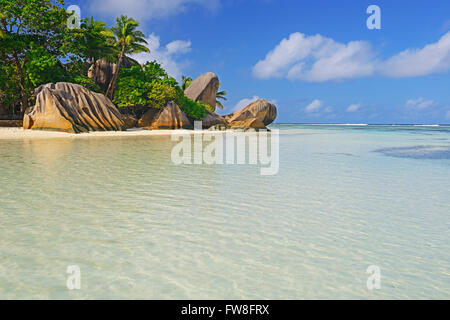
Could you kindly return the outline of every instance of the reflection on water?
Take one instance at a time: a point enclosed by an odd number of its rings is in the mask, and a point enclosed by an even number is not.
[[[384,298],[450,298],[449,197],[450,177],[448,133],[441,131],[411,134],[407,131],[335,128],[292,126],[280,130],[280,172],[274,176],[261,176],[259,168],[249,165],[174,165],[170,160],[172,144],[169,136],[65,138],[52,139],[2,140],[0,152],[0,298],[86,298],[209,299]],[[69,291],[66,287],[66,267],[78,264],[82,275],[82,290]],[[379,265],[382,275],[381,290],[368,291],[366,268],[371,265]],[[417,138],[425,139],[427,143],[417,147]]]

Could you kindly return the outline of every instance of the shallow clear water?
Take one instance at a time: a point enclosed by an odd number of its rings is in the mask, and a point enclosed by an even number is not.
[[[256,299],[351,298],[374,299],[397,298],[450,298],[450,127],[378,126],[315,126],[279,125],[280,133],[280,166],[278,175],[262,177],[256,165],[174,165],[170,158],[172,143],[169,136],[66,138],[0,140],[0,299],[20,298],[217,299]],[[77,264],[81,270],[81,290],[68,291],[66,267]],[[367,269],[372,264],[381,269],[381,290],[367,290]]]

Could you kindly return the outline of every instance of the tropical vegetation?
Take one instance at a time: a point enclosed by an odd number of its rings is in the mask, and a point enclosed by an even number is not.
[[[74,16],[74,12],[68,12],[64,7],[64,0],[0,0],[0,108],[6,109],[10,114],[17,112],[22,113],[34,103],[33,93],[35,88],[45,83],[65,81],[79,84],[93,91],[104,93],[119,107],[140,106],[160,108],[171,100],[175,101],[188,116],[201,120],[211,108],[184,96],[184,91],[192,80],[183,78],[181,86],[155,61],[141,65],[132,59],[133,54],[149,51],[145,35],[139,29],[139,23],[131,17],[121,16],[117,18],[114,26],[108,27],[105,22],[96,20],[92,17],[82,19],[76,28],[70,28],[68,23]],[[108,87],[104,92],[88,75],[89,69],[95,72],[96,62],[101,59],[117,64]],[[132,68],[123,68],[124,62],[131,62]]]
[[[221,109],[223,109],[224,108],[222,102],[219,100],[223,100],[225,101],[228,99],[226,98],[227,92],[222,90],[223,91],[218,91],[216,95],[216,106],[217,106]],[[220,87],[220,84],[219,85]]]

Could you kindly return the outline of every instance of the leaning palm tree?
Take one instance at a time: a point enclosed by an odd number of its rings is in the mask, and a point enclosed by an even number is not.
[[[219,102],[219,99],[226,101],[227,101],[227,98],[225,97],[227,94],[227,92],[225,91],[219,91],[218,93],[217,91],[216,98],[216,105],[221,109],[223,109],[224,108],[220,100]],[[219,85],[220,87],[220,84]]]
[[[124,59],[126,54],[131,54],[143,52],[149,52],[149,49],[144,44],[148,44],[143,33],[137,29],[139,23],[133,19],[123,15],[116,19],[116,25],[110,29],[114,34],[114,40],[113,44],[118,50],[117,66],[114,73],[106,93],[106,96],[112,100],[114,96],[114,92],[120,67]]]
[[[188,77],[187,77],[183,75],[182,78],[182,86],[181,86],[183,91],[185,91],[189,86],[193,80],[192,78]]]

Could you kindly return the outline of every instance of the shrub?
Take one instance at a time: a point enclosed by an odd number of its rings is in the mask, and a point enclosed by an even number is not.
[[[207,107],[210,107],[201,103],[188,98],[184,96],[184,93],[183,95],[178,97],[175,101],[182,111],[189,117],[193,118],[197,120],[203,120],[207,113]]]
[[[168,102],[172,100],[176,100],[177,94],[176,88],[165,83],[156,80],[152,82],[150,93],[149,91],[148,96],[148,104],[152,107],[156,108],[160,108],[164,106]]]
[[[188,116],[195,119],[202,120],[206,115],[208,111],[212,112],[213,108],[185,97],[184,93],[175,79],[167,75],[164,69],[158,63],[154,62],[148,62],[142,66],[137,66],[127,69],[123,68],[120,70],[114,99],[114,103],[119,107],[126,107],[139,105],[157,108],[161,108],[168,102],[172,100],[175,101],[182,111]]]
[[[123,68],[120,69],[118,80],[114,97],[114,101],[118,107],[125,107],[139,105],[148,105],[148,95],[151,90],[151,83],[146,77],[140,66],[135,66],[129,69]]]

